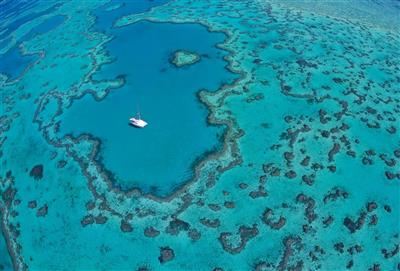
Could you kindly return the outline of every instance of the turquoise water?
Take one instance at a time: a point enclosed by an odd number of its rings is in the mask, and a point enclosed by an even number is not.
[[[25,64],[7,68],[3,72],[16,74],[13,81],[0,77],[2,104],[0,111],[0,209],[6,241],[0,240],[0,263],[7,270],[245,270],[399,270],[400,186],[400,92],[399,88],[400,56],[399,8],[397,1],[231,1],[217,0],[205,1],[176,0],[168,2],[134,1],[128,3],[101,1],[65,2],[5,3],[12,6],[6,15],[0,15],[0,64],[19,45],[26,56],[33,54],[40,58],[22,74]],[[179,69],[169,63],[171,54],[181,49],[201,54],[201,61]],[[137,104],[150,125],[144,129],[129,127],[126,121],[136,110]],[[155,159],[162,162],[158,171],[143,164]],[[171,116],[178,116],[185,126],[169,122]],[[208,157],[201,156],[207,150],[213,151]],[[140,187],[145,193],[127,188]],[[152,151],[147,159],[142,153]]]
[[[228,54],[215,46],[223,41],[226,37],[220,33],[209,33],[204,26],[193,24],[165,24],[142,22],[129,26],[113,30],[114,39],[106,45],[106,50],[115,60],[111,64],[103,66],[92,78],[97,81],[123,76],[126,84],[120,89],[112,90],[105,100],[98,102],[90,95],[75,102],[65,113],[60,126],[62,134],[72,133],[75,137],[82,133],[88,133],[102,140],[100,159],[115,176],[115,185],[124,189],[137,187],[147,193],[151,190],[160,196],[166,196],[184,182],[193,177],[193,164],[205,153],[217,148],[219,139],[223,131],[206,123],[207,111],[195,94],[202,89],[215,90],[234,79],[235,75],[224,69],[227,64],[222,58]],[[182,49],[193,51],[204,56],[201,62],[187,68],[177,69],[170,62],[171,57],[175,51]],[[149,126],[142,130],[132,127],[129,123],[129,118],[135,116],[138,108]]]

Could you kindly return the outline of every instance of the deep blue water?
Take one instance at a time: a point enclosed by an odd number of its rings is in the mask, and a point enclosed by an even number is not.
[[[191,166],[205,152],[219,147],[219,138],[223,131],[221,128],[207,126],[206,119],[208,112],[204,105],[199,102],[196,93],[201,89],[217,90],[224,83],[230,82],[237,76],[225,70],[227,63],[222,57],[228,53],[214,46],[226,39],[223,33],[210,33],[203,25],[191,24],[153,23],[145,21],[112,30],[114,38],[105,48],[116,59],[112,64],[103,66],[99,72],[93,76],[95,80],[109,79],[121,75],[126,75],[126,83],[123,88],[112,91],[104,101],[96,102],[89,94],[80,100],[76,100],[70,109],[65,112],[61,125],[61,133],[72,133],[76,136],[84,131],[102,139],[101,157],[106,167],[114,173],[118,179],[117,183],[124,188],[139,187],[146,192],[152,191],[162,196],[166,195],[190,178],[193,173]],[[169,63],[171,55],[178,49],[188,50],[202,55],[201,61],[191,66],[178,69]],[[144,129],[137,129],[129,126],[128,119],[136,114],[137,106],[141,109],[142,116],[150,125]]]
[[[38,1],[38,0],[23,1],[21,0],[4,0],[0,2],[0,19],[4,20],[11,17],[21,13],[22,12],[26,10],[31,9],[37,5]]]
[[[36,55],[22,55],[18,46],[14,46],[3,55],[0,55],[1,59],[0,64],[0,73],[3,73],[8,75],[9,76],[9,80],[12,80],[18,77],[27,67],[30,63],[35,62],[33,61],[39,57]]]
[[[13,38],[9,37],[5,39],[0,42],[0,50],[1,50],[10,43],[12,39]]]
[[[11,33],[17,29],[20,26],[34,19],[44,15],[49,14],[53,12],[59,7],[63,4],[61,3],[57,3],[49,8],[42,11],[34,11],[28,14],[13,21],[9,24],[6,27],[6,31],[0,34],[0,40],[4,39],[5,38]],[[17,14],[21,12],[21,6],[19,5],[11,5],[10,3],[10,8],[4,10],[4,12],[2,16],[9,16],[9,14],[13,14],[13,13]],[[30,7],[24,7],[24,9]]]
[[[56,15],[47,19],[43,22],[35,27],[34,27],[24,36],[23,36],[22,40],[28,40],[34,37],[34,36],[43,34],[48,32],[56,28],[57,27],[66,20],[66,16],[60,15]]]
[[[96,17],[96,23],[94,29],[98,31],[105,31],[112,27],[115,20],[123,16],[136,13],[141,13],[147,11],[153,7],[167,3],[170,0],[152,0],[130,1],[123,1],[117,0],[119,1],[114,1],[110,2],[103,6],[97,9],[93,12]],[[113,7],[119,7],[111,10],[106,9]]]
[[[23,42],[32,38],[37,35],[44,34],[58,27],[61,23],[65,21],[66,16],[56,15],[47,19],[40,24],[33,28],[24,36],[18,39],[18,43],[10,49],[4,54],[0,56],[1,59],[0,64],[0,72],[8,75],[10,80],[17,78],[26,68],[39,57],[36,55],[22,55],[18,46]],[[3,42],[0,43],[0,49],[7,45],[11,41],[11,37],[8,37],[8,31],[13,31],[25,22],[41,16],[49,12],[53,12],[58,5],[54,5],[53,7],[41,12],[33,12],[13,22],[7,26],[7,29],[3,35],[0,35],[0,39],[5,38]],[[31,7],[18,2],[16,5],[7,4],[11,6],[6,9],[6,14],[17,12],[18,8],[22,9]]]

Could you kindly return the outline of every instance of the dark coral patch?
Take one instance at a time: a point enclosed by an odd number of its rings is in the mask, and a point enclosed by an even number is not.
[[[212,228],[216,228],[220,226],[220,220],[218,218],[214,219],[201,218],[200,220],[200,224],[201,223],[206,226]]]
[[[266,208],[263,213],[262,217],[262,221],[272,229],[278,230],[282,228],[285,224],[286,223],[286,219],[282,216],[281,216],[274,222],[272,218],[270,217],[274,215],[274,214],[273,210],[269,208]]]
[[[325,204],[329,202],[330,201],[335,201],[339,198],[343,198],[344,199],[348,198],[348,192],[346,192],[343,188],[337,187],[335,187],[331,189],[331,191],[324,196],[323,201]]]
[[[396,244],[393,249],[389,251],[390,250],[386,249],[385,248],[381,250],[381,252],[383,255],[385,259],[387,259],[393,257],[399,253],[400,251],[400,245],[398,244]]]
[[[30,201],[28,203],[28,208],[33,209],[37,207],[37,202],[34,200]]]
[[[160,250],[160,256],[158,258],[160,262],[160,263],[164,264],[163,263],[173,260],[175,257],[175,255],[174,250],[167,246],[168,247],[161,247]]]
[[[127,233],[127,232],[131,232],[133,231],[133,227],[125,220],[121,220],[120,228],[122,232]]]
[[[48,210],[48,206],[46,203],[45,205],[38,209],[36,215],[38,217],[43,217],[47,215]]]
[[[93,215],[88,215],[84,217],[81,221],[81,223],[82,227],[86,227],[86,226],[94,223],[94,219]]]
[[[351,233],[353,233],[358,230],[361,229],[365,222],[366,216],[367,216],[366,212],[362,211],[360,214],[360,215],[356,221],[353,221],[351,218],[347,217],[344,219],[343,223],[348,229]]]
[[[199,231],[195,229],[189,229],[187,233],[188,233],[189,238],[193,241],[196,241],[200,239],[201,238],[201,234],[200,231]]]
[[[104,224],[106,223],[108,219],[107,217],[100,214],[95,217],[94,218],[96,224]]]
[[[303,194],[300,194],[296,196],[296,201],[306,205],[305,214],[306,217],[309,223],[313,222],[317,217],[317,213],[316,215],[314,211],[315,205],[315,201],[314,199]]]
[[[185,231],[189,230],[190,226],[190,224],[182,220],[176,218],[176,219],[171,220],[169,224],[166,229],[166,232],[169,234],[174,235],[178,235],[181,231]]]
[[[229,232],[225,232],[221,233],[219,238],[218,239],[222,246],[224,250],[230,253],[231,254],[237,254],[241,252],[245,247],[248,241],[258,235],[259,231],[256,224],[255,223],[252,227],[248,227],[243,225],[239,227],[238,234],[240,238],[240,241],[238,245],[232,245],[229,239],[232,235],[233,234]]]
[[[146,229],[145,227],[144,234],[145,236],[151,238],[158,236],[160,233],[160,231],[159,231],[153,227],[147,227]]]
[[[42,179],[43,177],[43,169],[44,171],[43,165],[39,164],[40,165],[36,165],[31,169],[30,174],[30,176],[34,178],[36,180]]]
[[[299,269],[294,269],[288,268],[288,264],[290,260],[290,258],[294,255],[295,251],[296,250],[300,251],[302,247],[301,241],[302,241],[300,237],[296,236],[288,236],[283,239],[284,251],[281,259],[278,265],[276,270],[281,270],[279,271],[288,270],[302,270],[301,266]]]

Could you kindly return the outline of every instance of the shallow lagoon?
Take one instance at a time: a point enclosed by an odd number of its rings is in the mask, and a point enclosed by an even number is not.
[[[180,24],[142,22],[113,30],[114,38],[105,48],[114,59],[113,63],[104,66],[93,76],[93,80],[103,80],[121,76],[125,76],[126,84],[120,89],[115,89],[103,100],[98,102],[90,95],[74,101],[70,109],[65,112],[61,125],[61,134],[71,133],[75,136],[84,133],[88,133],[102,140],[100,159],[117,179],[115,185],[125,188],[139,187],[145,192],[153,192],[164,197],[193,176],[192,166],[202,155],[218,147],[222,129],[207,125],[206,119],[208,113],[204,105],[199,100],[196,93],[202,89],[215,90],[225,83],[231,82],[236,76],[224,67],[228,64],[222,58],[228,53],[217,48],[216,44],[223,42],[226,37],[221,33],[211,33],[203,26],[196,24]],[[173,53],[181,49],[193,51],[203,56],[201,61],[187,67],[177,68],[170,63]],[[128,120],[135,115],[139,106],[143,118],[150,124],[144,129],[138,129],[129,125]]]

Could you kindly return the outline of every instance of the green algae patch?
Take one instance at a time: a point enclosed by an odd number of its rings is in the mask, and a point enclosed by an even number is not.
[[[171,59],[171,63],[175,66],[179,68],[185,66],[193,65],[201,60],[201,56],[196,53],[183,50],[179,50],[175,52],[174,52],[172,57]]]

